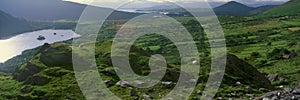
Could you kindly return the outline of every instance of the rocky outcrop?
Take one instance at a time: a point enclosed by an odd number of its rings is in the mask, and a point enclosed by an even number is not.
[[[68,66],[72,65],[72,52],[70,47],[64,45],[60,45],[62,46],[52,47],[50,45],[50,47],[41,49],[40,61],[46,65],[47,66]]]
[[[28,62],[25,66],[24,68],[19,68],[21,69],[13,74],[14,78],[15,79],[19,81],[24,81],[28,79],[30,77],[40,72],[42,69],[36,65],[30,62]]]
[[[282,90],[271,91],[271,92],[266,93],[262,96],[257,99],[262,100],[300,100],[300,88],[294,87],[296,88],[286,88]]]
[[[227,83],[228,84],[236,84],[234,83],[239,82],[242,84],[248,85],[255,88],[272,88],[271,82],[261,73],[254,67],[248,63],[238,58],[238,57],[234,55],[228,54],[227,61],[227,62],[224,79],[223,82]]]

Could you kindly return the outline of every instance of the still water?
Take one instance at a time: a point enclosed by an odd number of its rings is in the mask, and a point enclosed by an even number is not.
[[[61,41],[63,41],[78,37],[80,36],[73,31],[71,30],[41,30],[39,31],[29,32],[25,33],[12,37],[5,39],[1,39],[0,42],[0,63],[3,62],[4,62],[15,56],[19,55],[23,52],[22,51],[35,48],[44,44],[45,43],[49,43],[49,44]],[[42,39],[38,40],[38,37],[42,37],[45,39]]]

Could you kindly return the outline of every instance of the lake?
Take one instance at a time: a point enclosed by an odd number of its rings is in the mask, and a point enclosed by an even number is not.
[[[144,10],[130,9],[131,8],[125,9],[127,8],[123,8],[121,9],[117,9],[117,11],[120,11],[134,13],[147,13],[145,14],[154,13],[159,13],[156,11],[152,11],[148,10],[150,11]]]
[[[2,63],[18,55],[19,55],[25,50],[32,49],[41,46],[46,43],[50,43],[49,44],[61,41],[63,41],[78,37],[81,36],[71,30],[54,30],[48,29],[50,30],[43,30],[31,32],[24,33],[16,36],[5,39],[1,39],[0,42],[0,63]],[[42,37],[45,39],[42,39],[38,40],[38,37]]]

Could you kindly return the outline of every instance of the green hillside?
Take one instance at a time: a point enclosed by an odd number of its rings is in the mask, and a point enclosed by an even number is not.
[[[266,5],[268,6],[264,6],[258,7],[253,10],[247,13],[249,13],[249,15],[258,15],[264,12],[274,8],[275,7],[277,6],[274,5]]]
[[[60,43],[50,45],[48,44],[43,45],[35,56],[27,62],[21,66],[11,75],[7,73],[0,73],[0,79],[5,80],[0,82],[0,99],[17,99],[21,100],[28,99],[71,99],[80,100],[84,98],[77,84],[76,78],[75,78],[72,65],[72,49],[84,49],[94,45],[90,44],[84,44],[80,47],[73,47]],[[157,99],[171,91],[175,84],[165,85],[167,84],[159,83],[151,88],[141,89],[133,88],[137,91],[134,96],[128,92],[131,87],[129,86],[121,86],[116,83],[122,80],[120,80],[114,70],[110,61],[110,48],[112,41],[108,40],[103,42],[96,42],[96,60],[98,69],[102,79],[107,81],[107,87],[116,95],[123,99],[144,99],[143,95],[148,94],[152,99]],[[227,93],[222,91],[232,92],[236,90],[232,88],[237,81],[244,83],[236,89],[240,88],[240,92],[250,92],[245,89],[247,85],[256,88],[250,93],[261,93],[257,91],[258,87],[272,88],[270,81],[254,67],[233,55],[229,54],[225,77],[223,81],[221,92],[217,94],[220,96],[226,96]],[[132,46],[130,53],[130,62],[134,71],[138,74],[144,76],[149,73],[150,69],[146,62],[148,61],[150,57],[149,53],[136,46]],[[189,75],[188,73],[179,73],[180,66],[171,64],[169,63],[166,74],[160,82],[177,82],[180,74]],[[200,65],[202,65],[201,69],[200,78],[198,81],[197,90],[203,90],[205,84],[203,84],[208,78],[210,67],[210,57],[201,59],[201,61],[206,61]],[[194,92],[189,98],[197,98],[198,93]],[[77,53],[77,56],[82,56],[87,55],[88,52]],[[88,70],[80,72],[85,75],[91,72]],[[82,62],[89,60],[85,59]],[[242,96],[242,93],[237,95]]]
[[[294,15],[299,15],[300,13],[300,0],[290,0],[290,1],[282,5],[267,11],[260,15],[263,16],[279,16]]]

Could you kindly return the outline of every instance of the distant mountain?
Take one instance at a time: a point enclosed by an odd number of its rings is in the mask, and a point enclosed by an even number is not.
[[[273,5],[269,5],[257,7],[250,7],[246,5],[235,1],[231,1],[231,2],[226,3],[220,6],[213,8],[213,9],[216,14],[217,15],[221,15],[238,16],[252,16],[260,14],[266,11],[275,7],[277,6]],[[161,6],[156,6],[145,8],[143,8],[151,11],[162,12],[168,12],[169,15],[173,15],[182,16],[190,15],[186,10],[177,6],[173,6],[171,7],[164,5],[159,5]],[[208,9],[206,8],[189,8],[187,9],[198,11],[202,11],[202,13],[206,15],[210,13],[207,13]],[[174,9],[171,9],[172,8]]]
[[[7,36],[11,36],[17,34],[21,32],[28,31],[32,29],[31,25],[25,20],[23,19],[16,18],[4,12],[0,11],[0,39]]]
[[[0,10],[2,10],[11,14],[18,17],[24,18],[28,20],[59,20],[61,19],[76,20],[80,17],[83,11],[87,6],[87,5],[70,2],[59,0],[1,0],[0,3]],[[112,19],[123,19],[130,18],[134,16],[136,16],[136,14],[129,13],[125,12],[116,11],[109,17]],[[105,11],[105,12],[109,11],[113,11],[113,9],[97,7],[94,7],[93,9],[101,12]]]
[[[240,16],[247,16],[249,15],[248,11],[249,12],[255,9],[256,8],[246,6],[246,5],[233,1],[229,2],[225,4],[218,7],[214,8],[215,13],[218,15],[225,15]]]
[[[262,16],[280,16],[293,15],[300,14],[300,0],[290,0],[290,1],[284,4],[274,8],[263,13]]]

